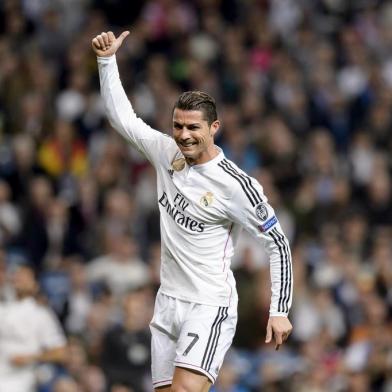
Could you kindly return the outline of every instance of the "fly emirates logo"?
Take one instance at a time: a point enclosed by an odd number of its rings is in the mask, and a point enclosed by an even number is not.
[[[205,224],[194,219],[186,215],[185,211],[189,204],[185,199],[184,195],[177,193],[174,199],[174,205],[170,204],[166,193],[164,191],[159,200],[159,204],[164,207],[169,215],[177,224],[182,226],[194,232],[203,232]]]

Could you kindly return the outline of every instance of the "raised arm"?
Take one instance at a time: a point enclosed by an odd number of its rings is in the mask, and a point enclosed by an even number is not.
[[[111,125],[149,159],[153,164],[157,163],[160,154],[164,149],[173,145],[172,139],[153,129],[136,115],[121,83],[115,55],[117,51],[121,46],[125,38],[129,35],[129,31],[125,31],[116,38],[114,34],[110,32],[103,32],[92,39],[92,47],[97,57],[101,91],[108,119]]]
[[[129,35],[129,31],[124,31],[117,39],[112,31],[108,32],[103,32],[92,39],[92,47],[97,57],[98,66],[100,79],[101,91],[107,115],[112,126],[126,138],[132,140],[132,133],[127,130],[138,119],[135,114],[121,83],[115,56],[116,52],[121,46],[125,38]]]

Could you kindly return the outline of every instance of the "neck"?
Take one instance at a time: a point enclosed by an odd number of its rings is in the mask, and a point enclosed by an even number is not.
[[[220,152],[218,148],[214,145],[211,146],[211,147],[200,156],[196,159],[191,158],[187,157],[185,159],[188,165],[192,166],[195,165],[199,164],[203,164],[215,158]]]

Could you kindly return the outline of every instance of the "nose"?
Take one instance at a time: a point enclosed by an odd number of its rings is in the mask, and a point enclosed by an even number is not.
[[[179,131],[178,129],[179,135],[178,133],[178,138],[181,140],[186,140],[190,138],[190,134],[189,130],[185,127],[182,127]]]

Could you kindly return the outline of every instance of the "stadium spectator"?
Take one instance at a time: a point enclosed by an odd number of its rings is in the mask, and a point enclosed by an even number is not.
[[[65,362],[66,356],[66,340],[58,321],[51,310],[36,300],[36,296],[38,292],[38,285],[32,269],[24,264],[16,268],[12,277],[12,287],[15,292],[15,301],[0,303],[1,324],[0,329],[0,390],[15,392],[23,391],[32,392],[36,391],[37,381],[35,371],[37,365],[42,362],[47,363],[61,364]]]
[[[124,295],[122,307],[122,322],[107,331],[103,339],[101,358],[101,364],[107,379],[109,387],[119,384],[126,385],[136,392],[143,391],[144,386],[150,385],[150,365],[151,361],[150,352],[150,332],[148,326],[149,320],[151,317],[151,304],[152,300],[150,291],[146,287],[131,291]]]

